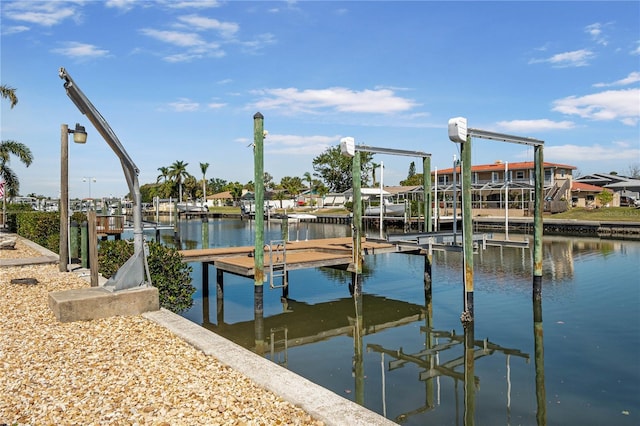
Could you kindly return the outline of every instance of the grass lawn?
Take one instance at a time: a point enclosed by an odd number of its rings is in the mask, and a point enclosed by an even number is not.
[[[640,208],[626,207],[610,207],[608,208],[589,209],[583,208],[574,208],[562,213],[544,216],[545,218],[586,220],[595,221],[617,221],[640,222]]]
[[[317,210],[311,207],[297,207],[294,209],[290,209],[286,210],[287,214],[292,214],[307,213],[317,215],[346,215],[350,213],[349,211],[343,208],[326,208]],[[240,207],[223,206],[225,207],[211,207],[208,211],[215,213],[240,214]],[[277,214],[285,214],[285,209],[276,209],[271,212]]]

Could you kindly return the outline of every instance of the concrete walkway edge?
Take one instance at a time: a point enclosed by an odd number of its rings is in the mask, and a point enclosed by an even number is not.
[[[332,392],[210,331],[180,316],[165,309],[141,314],[146,318],[159,324],[207,355],[212,356],[224,364],[240,372],[259,385],[306,411],[316,419],[323,421],[328,425],[348,425],[352,426],[391,425],[397,424],[380,415]]]
[[[23,259],[0,259],[0,266],[21,266],[43,264],[52,264],[59,263],[59,255],[27,239],[15,234],[2,231],[3,234],[10,237],[15,237],[21,241],[22,243],[39,252],[41,256],[33,258]]]

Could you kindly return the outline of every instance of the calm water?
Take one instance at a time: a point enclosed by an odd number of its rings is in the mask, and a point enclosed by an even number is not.
[[[193,263],[193,283],[197,288],[192,309],[182,315],[339,394],[402,424],[413,425],[536,425],[640,425],[640,242],[553,237],[545,237],[542,313],[538,343],[544,354],[536,360],[532,293],[531,251],[527,249],[490,247],[475,256],[475,326],[466,336],[460,321],[463,294],[460,254],[437,252],[434,256],[432,297],[423,289],[423,257],[396,253],[366,256],[361,298],[350,295],[351,274],[327,269],[290,271],[288,299],[282,299],[282,290],[264,288],[264,344],[257,347],[253,308],[253,280],[224,274],[224,304],[216,305],[214,267],[209,267],[211,297],[203,300],[201,264]],[[253,222],[220,219],[208,222],[209,246],[253,245]],[[181,223],[183,247],[200,248],[203,234],[199,220]],[[308,225],[308,238],[351,235],[349,227],[341,225]],[[280,224],[269,224],[264,241],[281,238]],[[290,240],[306,238],[307,227],[290,229]],[[465,388],[465,371],[474,384]],[[547,416],[536,415],[540,404]]]

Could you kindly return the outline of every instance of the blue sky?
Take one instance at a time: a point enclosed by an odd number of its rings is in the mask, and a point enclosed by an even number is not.
[[[160,167],[184,160],[190,173],[201,179],[199,163],[211,163],[206,176],[244,183],[253,180],[253,115],[259,111],[265,116],[265,169],[278,183],[282,177],[313,172],[312,159],[347,135],[360,144],[432,153],[432,168],[449,168],[458,148],[447,137],[447,123],[450,117],[465,116],[470,127],[545,140],[544,161],[575,165],[581,174],[616,171],[623,174],[640,161],[640,2],[583,2],[291,1],[287,2],[141,0],[69,1],[1,1],[1,83],[17,88],[19,103],[13,110],[2,100],[1,140],[16,140],[30,146],[36,161],[26,169],[14,158],[10,166],[19,174],[22,194],[59,195],[60,124],[85,124],[90,138],[85,146],[70,144],[70,197],[123,196],[128,190],[117,157],[66,95],[57,69],[64,67],[109,123],[140,170],[140,184],[155,182]],[[473,164],[534,160],[531,147],[474,139],[472,152]],[[412,158],[377,155],[373,161],[385,163],[384,184],[394,185],[406,177]],[[421,161],[416,158],[417,172],[421,172]],[[90,185],[82,178],[96,178]]]

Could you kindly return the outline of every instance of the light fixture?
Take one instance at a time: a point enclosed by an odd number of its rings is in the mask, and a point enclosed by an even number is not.
[[[84,126],[82,126],[78,123],[77,122],[74,130],[68,130],[68,132],[73,134],[74,136],[74,142],[80,144],[85,144],[87,140],[87,133]]]

